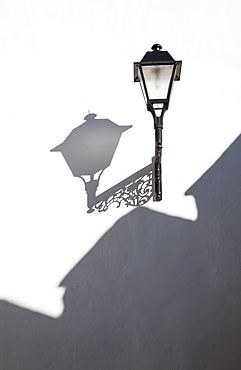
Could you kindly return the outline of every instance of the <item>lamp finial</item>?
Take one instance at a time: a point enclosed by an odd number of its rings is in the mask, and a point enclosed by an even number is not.
[[[154,44],[151,49],[154,51],[159,50],[163,49],[161,48],[163,47],[159,44]]]

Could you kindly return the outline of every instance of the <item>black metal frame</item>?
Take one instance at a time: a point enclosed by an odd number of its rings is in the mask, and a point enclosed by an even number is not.
[[[155,155],[153,163],[153,200],[156,201],[161,201],[162,199],[162,168],[161,164],[162,154],[162,139],[163,119],[164,115],[168,107],[167,102],[163,107],[160,116],[157,116],[152,104],[150,102],[147,106],[148,111],[150,111],[152,115],[154,120],[155,138]]]
[[[169,106],[170,97],[173,83],[173,81],[179,81],[181,72],[182,61],[175,61],[168,52],[160,52],[161,46],[158,44],[154,44],[152,48],[155,53],[151,52],[147,52],[140,63],[134,63],[134,82],[142,82],[144,90],[143,93],[145,101],[147,106],[147,110],[151,112],[154,120],[155,138],[155,156],[153,164],[153,201],[158,201],[162,200],[162,170],[161,166],[162,148],[162,140],[163,118],[164,115]],[[170,80],[166,99],[150,99],[149,96],[142,67],[143,66],[153,66],[155,65],[174,65],[172,75]],[[154,108],[154,104],[162,104],[162,107],[158,107]],[[161,110],[161,114],[157,116],[156,111]]]

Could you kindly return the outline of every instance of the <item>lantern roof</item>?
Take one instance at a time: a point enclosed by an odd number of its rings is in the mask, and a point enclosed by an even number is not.
[[[175,64],[175,61],[170,54],[166,51],[161,51],[162,48],[160,44],[154,44],[152,47],[153,52],[147,52],[142,59],[140,63],[141,65],[156,64]]]

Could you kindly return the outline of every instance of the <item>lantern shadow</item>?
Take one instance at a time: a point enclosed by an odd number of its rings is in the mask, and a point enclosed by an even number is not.
[[[96,193],[102,173],[110,165],[122,134],[133,126],[119,126],[108,119],[96,119],[96,114],[92,113],[87,115],[84,123],[74,129],[61,144],[52,149],[51,152],[61,152],[73,175],[80,178],[84,181],[87,197],[88,213],[98,210],[99,212],[106,211],[112,203],[116,203],[118,208],[123,203],[127,206],[136,206],[145,204],[150,199],[152,194],[151,175],[151,165],[146,167],[132,175],[96,197]]]

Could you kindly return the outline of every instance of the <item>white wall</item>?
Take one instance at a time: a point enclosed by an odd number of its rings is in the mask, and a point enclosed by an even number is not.
[[[154,43],[160,43],[174,58],[183,60],[181,81],[175,83],[169,110],[164,118],[163,179],[163,201],[159,203],[150,202],[144,207],[161,215],[177,216],[184,220],[198,221],[198,211],[194,197],[183,195],[222,154],[240,133],[240,114],[241,84],[240,17],[241,5],[237,0],[211,1],[159,1],[153,0],[145,1],[73,0],[67,1],[14,0],[0,2],[1,112],[1,213],[2,223],[1,241],[0,298],[17,306],[54,318],[66,314],[63,298],[65,288],[60,286],[61,282],[72,269],[114,224],[133,210],[124,206],[112,208],[106,212],[87,214],[86,195],[82,181],[73,176],[60,153],[50,153],[51,149],[62,142],[73,129],[81,124],[89,111],[97,114],[97,118],[109,119],[119,125],[133,125],[122,136],[111,164],[103,173],[98,192],[102,192],[149,164],[154,153],[154,134],[152,117],[146,110],[140,87],[133,82],[133,62],[138,62]],[[133,225],[133,230],[122,229],[123,233],[143,233],[142,228]],[[155,245],[159,244],[149,230],[145,230]],[[226,211],[225,206],[220,214],[224,216]],[[225,194],[224,205],[230,195]],[[225,174],[220,173],[220,183]],[[138,265],[138,253],[135,260]]]

